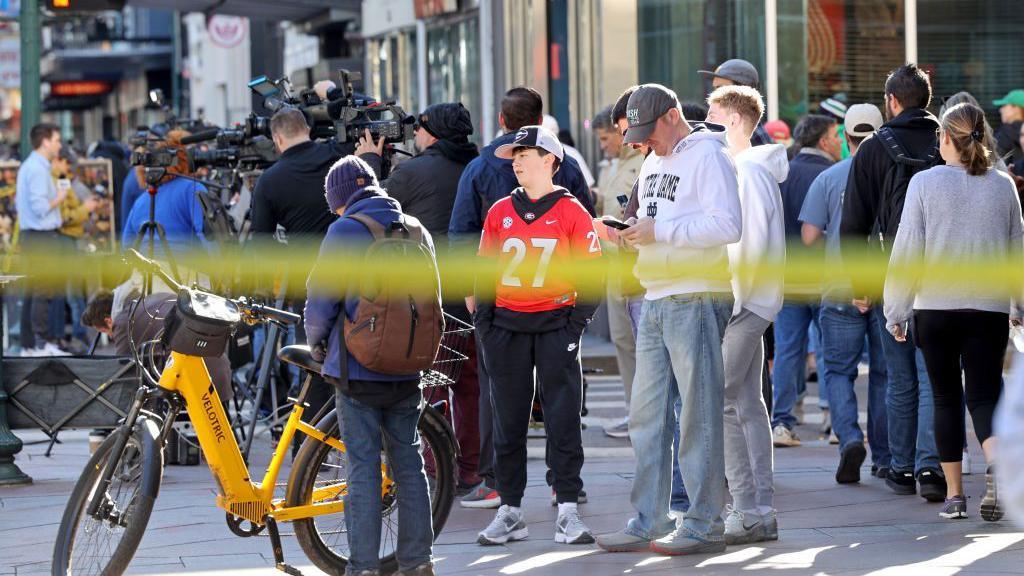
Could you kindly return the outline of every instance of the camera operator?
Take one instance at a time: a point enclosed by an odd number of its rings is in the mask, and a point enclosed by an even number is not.
[[[381,187],[401,203],[404,212],[418,218],[435,239],[447,235],[448,228],[459,180],[467,164],[479,155],[476,146],[467,139],[474,131],[469,111],[460,103],[439,103],[427,107],[417,118],[414,130],[415,157],[397,165],[386,179],[381,181]],[[354,152],[370,165],[379,178],[384,139],[374,144],[372,136],[367,131]]]
[[[207,191],[205,186],[191,179],[192,173],[186,149],[181,143],[182,139],[190,135],[188,131],[173,129],[159,146],[175,150],[175,164],[168,167],[158,184],[153,217],[157,224],[163,229],[171,255],[163,254],[162,242],[154,235],[154,251],[158,258],[179,257],[195,252],[213,252],[213,246],[205,237],[202,207],[195,193]],[[122,247],[132,247],[150,218],[150,205],[154,197],[144,193],[138,197],[126,218],[122,238]],[[136,166],[135,174],[142,189],[147,190],[144,166]],[[147,233],[141,240],[140,247],[147,247],[149,241]]]
[[[282,108],[270,120],[271,135],[281,158],[261,174],[253,189],[250,212],[253,238],[257,242],[269,240],[275,233],[279,224],[284,229],[290,242],[311,249],[308,254],[298,256],[295,260],[305,267],[311,266],[323,237],[336,216],[330,209],[324,195],[324,183],[330,167],[346,153],[345,146],[334,140],[319,142],[310,139],[310,127],[303,113],[296,108]],[[330,398],[333,390],[316,375],[307,400],[310,408],[303,419],[309,421]],[[297,343],[305,343],[305,331],[301,324],[295,331]],[[301,314],[305,304],[304,300],[291,302],[291,309]],[[259,257],[258,243],[251,254],[255,259]],[[303,278],[310,270],[303,270]],[[292,289],[302,288],[294,285]]]
[[[290,237],[311,236],[303,239],[317,246],[336,216],[330,212],[324,197],[324,182],[331,165],[346,153],[342,145],[333,140],[317,142],[310,139],[310,128],[302,112],[294,108],[283,108],[273,115],[270,123],[272,138],[281,155],[276,163],[264,171],[257,181],[252,194],[251,211],[253,237],[273,235],[280,224]]]

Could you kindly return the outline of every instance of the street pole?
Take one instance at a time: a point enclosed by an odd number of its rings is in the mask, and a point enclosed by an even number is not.
[[[19,17],[20,39],[20,64],[21,108],[20,151],[22,160],[31,152],[29,133],[32,127],[40,122],[41,97],[40,87],[41,30],[39,0],[22,0]]]
[[[21,41],[21,53],[20,58],[22,106],[20,151],[22,159],[26,158],[31,150],[31,146],[29,134],[32,126],[38,123],[40,118],[40,71],[39,64],[41,49],[40,17],[38,0],[22,0],[19,18]],[[2,346],[0,346],[0,485],[14,485],[31,483],[32,479],[21,471],[14,462],[14,455],[21,451],[23,444],[11,431],[7,419],[6,406],[8,399],[3,377],[2,358]],[[2,323],[3,286],[12,278],[0,278],[0,327]]]

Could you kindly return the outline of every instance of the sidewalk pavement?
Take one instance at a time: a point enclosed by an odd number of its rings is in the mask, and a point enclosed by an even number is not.
[[[670,558],[647,553],[610,555],[590,546],[567,546],[553,543],[555,509],[550,506],[550,491],[544,484],[543,439],[530,440],[529,487],[523,504],[531,535],[529,540],[496,547],[480,547],[475,543],[477,532],[491,520],[494,511],[455,508],[434,549],[438,575],[463,575],[606,576],[629,574],[742,574],[763,569],[788,574],[954,575],[1021,574],[1024,561],[1024,531],[1007,521],[984,523],[977,512],[984,481],[980,448],[972,438],[973,474],[966,479],[970,518],[957,522],[938,518],[938,506],[915,496],[897,496],[869,475],[866,463],[860,485],[839,486],[833,481],[838,451],[816,432],[821,419],[810,384],[805,425],[797,428],[805,446],[776,450],[776,504],[779,511],[780,538],[777,542],[731,547],[724,554]],[[228,532],[222,511],[214,506],[214,485],[206,467],[168,467],[150,525],[128,573],[163,574],[202,572],[211,576],[226,574],[276,575],[268,537],[241,539]],[[63,508],[72,486],[87,459],[88,446],[85,432],[65,433],[51,458],[44,457],[45,443],[32,443],[17,458],[18,465],[36,481],[32,486],[0,488],[0,575],[49,574],[53,544]],[[580,506],[584,518],[598,534],[621,528],[632,512],[629,500],[634,464],[628,441],[606,438],[599,427],[623,416],[622,383],[612,376],[591,377],[584,440],[587,457],[583,472],[590,503]],[[285,559],[306,574],[320,574],[304,557],[293,537],[284,537]],[[255,468],[263,470],[272,446],[265,435],[254,444]],[[41,434],[19,431],[20,438],[30,442],[44,439]],[[863,399],[867,388],[861,381],[857,392]]]

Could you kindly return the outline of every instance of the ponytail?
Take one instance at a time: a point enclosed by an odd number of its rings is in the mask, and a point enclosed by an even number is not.
[[[943,116],[941,122],[943,132],[948,135],[959,155],[959,159],[970,176],[981,176],[993,167],[992,151],[984,144],[991,141],[992,137],[983,112],[979,107],[969,103],[962,103],[948,109]]]

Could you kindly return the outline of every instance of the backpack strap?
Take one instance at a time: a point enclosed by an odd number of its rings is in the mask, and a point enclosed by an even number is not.
[[[906,150],[896,137],[895,133],[891,127],[884,126],[876,132],[876,136],[880,138],[886,152],[895,163],[910,166],[914,168],[922,168],[931,164],[938,155],[938,143],[925,158],[920,159],[910,156]]]
[[[383,239],[387,236],[386,230],[381,224],[371,217],[364,214],[352,214],[347,216],[348,217],[364,225],[371,233],[375,240]]]

